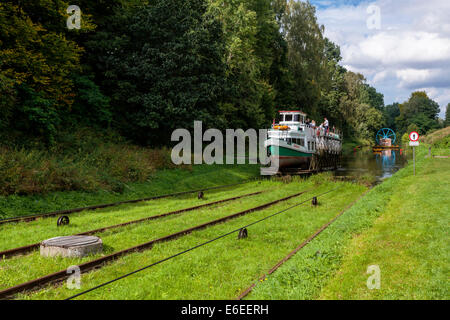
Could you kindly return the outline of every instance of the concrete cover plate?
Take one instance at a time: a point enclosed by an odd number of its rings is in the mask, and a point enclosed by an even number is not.
[[[83,257],[89,254],[94,254],[102,251],[103,248],[101,239],[97,237],[93,236],[63,236],[61,237],[57,237],[46,240],[41,243],[40,250],[41,256],[54,257],[52,256],[75,257]]]

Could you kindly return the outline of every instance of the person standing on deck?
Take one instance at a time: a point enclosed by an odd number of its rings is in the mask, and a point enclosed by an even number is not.
[[[325,133],[328,133],[329,125],[329,123],[326,117],[325,116],[323,126],[325,130]]]

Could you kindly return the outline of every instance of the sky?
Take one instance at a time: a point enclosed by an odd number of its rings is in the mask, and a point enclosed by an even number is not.
[[[426,91],[429,97],[436,101],[441,107],[440,117],[444,118],[446,106],[450,101],[450,0],[348,0],[309,0],[317,9],[318,23],[325,26],[325,36],[340,46],[343,59],[341,64],[351,71],[362,73],[371,85],[385,95],[385,105],[395,102],[401,103],[407,100],[413,91]]]

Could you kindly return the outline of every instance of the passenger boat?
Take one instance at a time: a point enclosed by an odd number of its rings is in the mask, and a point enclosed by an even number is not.
[[[341,134],[322,128],[316,127],[306,124],[305,120],[307,115],[300,111],[279,111],[279,123],[273,123],[272,128],[268,130],[268,138],[264,144],[273,165],[275,162],[280,168],[287,167],[307,168],[311,169],[311,165],[313,158],[317,155],[340,155],[342,148],[342,141]]]

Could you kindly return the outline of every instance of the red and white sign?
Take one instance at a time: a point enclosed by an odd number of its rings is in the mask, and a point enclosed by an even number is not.
[[[415,142],[419,140],[419,134],[416,132],[414,131],[410,133],[409,136],[410,141],[411,141]]]

